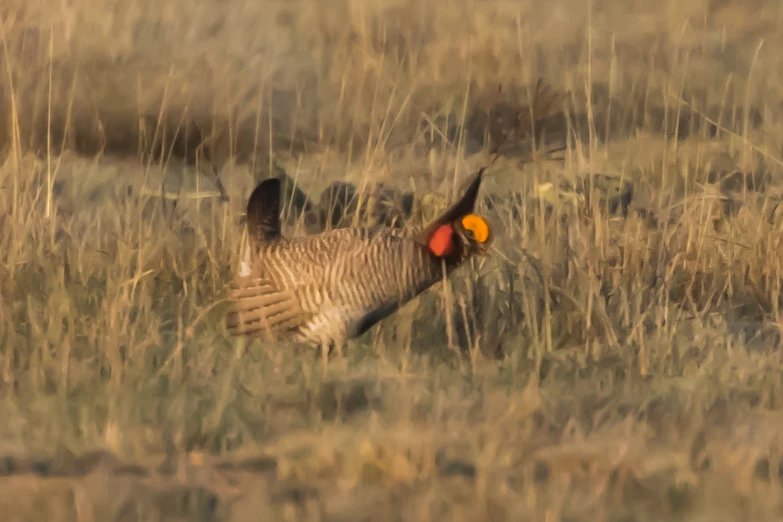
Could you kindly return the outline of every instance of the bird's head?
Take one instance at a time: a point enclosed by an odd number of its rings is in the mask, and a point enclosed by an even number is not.
[[[426,247],[431,255],[445,260],[449,265],[457,266],[473,255],[487,257],[493,238],[492,230],[488,221],[483,217],[473,212],[479,189],[485,169],[481,169],[468,180],[467,187],[459,199],[421,231],[418,237],[420,243]]]
[[[480,215],[471,213],[460,217],[451,222],[441,224],[434,232],[428,241],[428,247],[431,253],[438,257],[448,258],[456,254],[461,258],[466,258],[474,255],[487,256],[493,239],[491,227],[488,221]]]

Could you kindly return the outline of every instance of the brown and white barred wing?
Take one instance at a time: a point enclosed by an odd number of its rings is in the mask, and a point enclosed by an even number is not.
[[[255,250],[249,247],[242,252],[239,273],[230,296],[231,303],[226,315],[226,326],[231,335],[242,335],[261,336],[266,332],[273,335],[292,334],[304,327],[320,312],[323,302],[321,285],[325,278],[326,267],[338,257],[340,249],[345,247],[348,238],[338,236],[329,238],[309,237],[291,241],[282,240]]]

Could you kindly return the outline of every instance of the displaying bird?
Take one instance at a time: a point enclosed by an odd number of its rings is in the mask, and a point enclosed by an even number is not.
[[[363,334],[380,321],[448,275],[472,256],[486,256],[493,238],[490,225],[484,218],[473,213],[484,169],[473,175],[461,198],[421,231],[414,231],[382,226],[337,229],[290,239],[282,238],[280,214],[280,179],[266,179],[255,188],[248,201],[246,213],[250,247],[243,253],[239,275],[229,297],[230,303],[225,320],[228,333],[234,336],[262,337],[268,335],[270,339],[287,339],[321,349],[324,358],[335,349],[341,353],[346,342]]]

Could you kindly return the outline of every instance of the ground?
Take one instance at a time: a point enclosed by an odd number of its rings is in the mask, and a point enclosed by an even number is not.
[[[404,520],[529,521],[779,520],[783,511],[781,307],[781,218],[783,111],[783,9],[773,0],[414,1],[84,0],[56,3],[37,0],[5,0],[0,10],[0,419],[0,510],[4,521],[320,520],[327,521]],[[490,163],[480,208],[491,220],[496,239],[489,263],[464,268],[356,341],[324,371],[320,358],[302,347],[227,339],[221,320],[227,286],[237,265],[244,204],[253,185],[272,171],[284,171],[314,200],[333,181],[382,183],[423,200],[447,200],[472,170]],[[554,154],[491,154],[499,136],[514,144],[531,129],[529,101],[544,142],[568,145]],[[628,210],[603,208],[579,182],[599,179],[598,193],[623,192]],[[532,101],[539,77],[560,97],[544,109]],[[502,132],[485,139],[482,121]]]

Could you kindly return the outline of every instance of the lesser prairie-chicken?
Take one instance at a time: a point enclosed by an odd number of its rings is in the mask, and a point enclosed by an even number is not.
[[[276,178],[267,179],[258,185],[249,198],[246,211],[250,247],[243,253],[240,271],[230,295],[231,303],[226,316],[226,326],[229,334],[290,340],[322,349],[325,355],[335,349],[341,351],[348,340],[359,336],[459,267],[473,255],[486,256],[493,238],[490,226],[484,218],[473,213],[484,169],[474,175],[460,199],[422,230],[415,231],[383,226],[335,229],[316,234],[287,239],[282,237],[280,219],[280,181]]]

